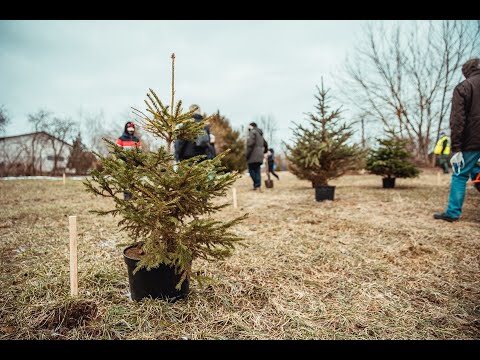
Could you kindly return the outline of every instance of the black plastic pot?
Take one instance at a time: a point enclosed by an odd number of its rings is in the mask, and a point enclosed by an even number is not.
[[[333,202],[334,198],[335,186],[316,186],[315,189],[315,195],[316,201],[332,200]]]
[[[382,179],[383,183],[383,188],[394,188],[395,186],[395,178],[384,178]]]
[[[273,180],[269,179],[268,179],[264,181],[265,183],[266,188],[272,188],[274,187]]]
[[[189,280],[188,278],[183,282],[180,291],[175,288],[181,277],[181,273],[177,274],[174,268],[161,264],[160,266],[149,271],[143,268],[134,274],[132,273],[140,260],[129,258],[125,253],[130,248],[136,246],[135,244],[123,250],[124,260],[127,266],[131,296],[132,300],[139,301],[146,297],[159,298],[172,302],[187,296],[189,291]]]

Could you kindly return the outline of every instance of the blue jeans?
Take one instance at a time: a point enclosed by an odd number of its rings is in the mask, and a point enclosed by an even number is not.
[[[261,163],[249,163],[248,165],[249,173],[252,179],[254,184],[254,188],[260,188],[261,186],[261,171],[260,166],[261,168]]]
[[[463,154],[465,165],[457,176],[454,172],[452,176],[448,207],[445,213],[449,216],[457,219],[461,213],[466,190],[466,184],[470,175],[473,181],[479,172],[480,174],[480,167],[476,164],[480,158],[480,151],[464,151]]]

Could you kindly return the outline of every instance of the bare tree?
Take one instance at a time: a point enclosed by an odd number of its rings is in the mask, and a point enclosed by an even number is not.
[[[440,133],[445,123],[444,121],[449,112],[451,104],[451,93],[454,86],[462,79],[459,70],[467,58],[480,55],[480,20],[476,21],[454,22],[443,21],[442,32],[437,35],[436,50],[436,54],[443,54],[445,59],[444,63],[445,69],[445,75],[441,84],[441,95],[438,125],[436,131],[435,144],[439,139]],[[433,157],[431,166],[435,165],[435,157]]]
[[[358,117],[360,117],[361,135],[361,141],[362,149],[366,149],[367,148],[367,144],[365,132],[366,119],[367,115],[366,114],[362,114]]]
[[[56,117],[44,123],[44,128],[46,132],[53,136],[49,138],[49,141],[53,150],[53,157],[54,165],[52,170],[52,174],[56,174],[58,167],[58,162],[64,149],[66,143],[73,141],[75,134],[77,130],[77,125],[71,118],[65,117],[63,118]]]
[[[31,149],[28,151],[30,159],[29,164],[30,173],[36,174],[37,168],[42,174],[42,163],[41,158],[46,144],[49,143],[53,152],[53,157],[54,165],[51,173],[55,174],[58,168],[58,161],[64,149],[65,143],[73,140],[77,129],[77,124],[70,118],[66,118],[53,117],[51,112],[42,109],[34,113],[28,115],[28,119],[34,131],[30,145]],[[45,136],[42,132],[48,133],[51,137]]]
[[[97,112],[90,113],[80,110],[78,112],[79,126],[82,130],[81,131],[82,139],[84,139],[86,147],[91,150],[103,156],[108,155],[108,149],[103,139],[104,137],[114,141],[118,136],[121,129],[114,129],[106,127],[105,115],[102,109]]]
[[[401,23],[397,23],[389,30],[382,24],[368,24],[364,33],[364,41],[355,48],[355,58],[347,58],[345,69],[345,76],[340,87],[351,102],[364,114],[382,124],[385,130],[410,140],[414,147],[416,159],[426,164],[433,160],[428,158],[431,142],[438,137],[450,108],[450,98],[453,88],[461,79],[460,67],[470,56],[479,54],[480,32],[480,21],[426,21],[413,23],[408,32],[404,31]]]
[[[0,105],[0,134],[3,134],[5,131],[7,125],[9,124],[10,120],[9,115],[8,117],[7,111],[4,105]]]
[[[31,125],[34,132],[32,136],[32,140],[29,144],[25,144],[26,147],[30,147],[24,149],[28,156],[27,169],[27,173],[32,175],[36,175],[38,169],[41,174],[42,170],[42,162],[41,160],[43,151],[46,143],[46,139],[40,132],[45,130],[45,125],[49,120],[50,115],[51,117],[51,112],[44,109],[39,109],[36,113],[32,113],[27,115],[28,121]]]
[[[0,176],[11,176],[24,175],[26,172],[26,168],[24,142],[17,138],[17,140],[12,142],[2,141],[0,143]]]
[[[267,141],[270,147],[274,148],[277,142],[276,139],[276,134],[278,129],[278,125],[273,115],[269,114],[268,116],[263,116],[265,115],[260,116],[259,125],[260,129],[262,129],[264,136],[264,137]]]

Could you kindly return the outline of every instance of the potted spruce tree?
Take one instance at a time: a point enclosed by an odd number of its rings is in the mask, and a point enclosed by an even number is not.
[[[130,235],[132,242],[123,252],[128,271],[132,299],[137,301],[149,296],[173,301],[188,295],[190,278],[202,281],[202,277],[192,270],[192,262],[198,258],[210,261],[221,260],[231,255],[234,248],[241,240],[230,228],[245,218],[246,214],[226,222],[214,220],[211,215],[228,204],[214,204],[213,198],[225,195],[226,191],[239,176],[238,171],[227,172],[221,164],[225,151],[210,161],[201,156],[175,163],[172,151],[174,141],[178,138],[193,141],[202,134],[208,118],[196,123],[192,117],[194,110],[183,113],[181,100],[174,106],[174,95],[173,74],[174,57],[172,53],[172,91],[171,106],[165,105],[151,88],[148,94],[146,113],[134,109],[144,130],[163,140],[165,144],[156,151],[146,152],[136,149],[124,150],[108,139],[104,139],[109,149],[109,156],[98,155],[103,165],[103,170],[92,170],[91,180],[85,180],[86,190],[96,195],[113,199],[116,208],[105,211],[93,211],[101,215],[111,214],[120,217],[119,226]],[[124,200],[121,195],[125,190],[133,194],[130,200]]]
[[[298,178],[311,181],[315,191],[316,201],[334,200],[335,186],[329,186],[328,181],[339,177],[349,170],[360,168],[364,152],[357,144],[347,144],[353,134],[351,127],[344,122],[340,124],[341,116],[341,108],[330,111],[328,89],[324,90],[323,81],[320,89],[317,85],[318,95],[314,95],[318,103],[315,105],[316,113],[308,113],[308,122],[306,126],[295,124],[293,145],[285,144],[287,150],[286,157],[290,163],[289,168]]]
[[[406,150],[407,140],[394,137],[386,139],[376,139],[379,145],[377,149],[371,149],[367,158],[366,166],[366,170],[373,174],[382,176],[383,188],[395,188],[395,178],[411,178],[419,176],[419,170],[411,161],[411,154]]]

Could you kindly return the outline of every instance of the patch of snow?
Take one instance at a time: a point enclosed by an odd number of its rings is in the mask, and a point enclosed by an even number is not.
[[[25,248],[24,248],[20,246],[20,247],[15,250],[17,253],[21,253],[25,251]]]
[[[115,248],[115,240],[111,239],[110,240],[104,241],[100,243],[100,247],[105,248]]]

